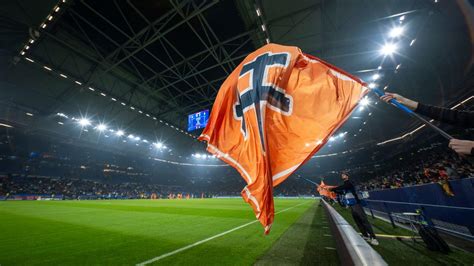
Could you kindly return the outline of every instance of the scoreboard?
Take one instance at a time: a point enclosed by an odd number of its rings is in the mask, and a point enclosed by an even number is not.
[[[188,115],[188,132],[198,129],[204,128],[207,124],[209,116],[209,110],[205,110],[203,111]]]

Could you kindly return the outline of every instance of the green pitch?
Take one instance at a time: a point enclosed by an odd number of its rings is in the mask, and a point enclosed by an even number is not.
[[[141,200],[87,201],[36,201],[0,202],[0,265],[29,265],[36,264],[47,265],[107,264],[134,265],[169,253],[256,220],[252,210],[242,199],[194,199],[190,200]],[[162,264],[225,265],[251,265],[260,257],[265,254],[287,229],[315,204],[315,200],[276,199],[275,203],[277,215],[270,235],[264,237],[262,226],[258,223],[253,223],[154,262]]]

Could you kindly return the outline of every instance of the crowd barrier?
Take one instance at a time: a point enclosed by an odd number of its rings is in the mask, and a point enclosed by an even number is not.
[[[7,196],[0,196],[0,200],[63,200],[64,196],[60,194],[57,195],[53,194],[54,195],[48,194],[32,194],[20,193],[22,194],[18,194]]]
[[[132,199],[131,197],[116,195],[102,195],[86,194],[82,194],[74,197],[66,196],[59,194],[55,195],[47,194],[13,194],[15,195],[4,196],[0,196],[0,200],[95,200],[104,199],[102,200],[109,199]]]
[[[366,200],[367,204],[366,209],[373,215],[380,216],[389,220],[394,224],[395,222],[404,223],[409,223],[409,218],[403,216],[402,213],[413,213],[420,210],[430,223],[440,230],[450,234],[472,240],[474,240],[474,178],[449,181],[454,196],[448,196],[439,184],[435,183],[395,189],[390,189],[374,191],[369,192],[369,198]]]
[[[338,252],[340,259],[341,265],[352,265],[377,266],[388,265],[383,259],[354,229],[335,209],[323,200],[320,201],[322,203],[329,219],[332,235],[334,236]]]

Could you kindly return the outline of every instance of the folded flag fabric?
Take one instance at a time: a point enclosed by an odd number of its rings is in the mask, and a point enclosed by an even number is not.
[[[335,192],[330,191],[330,189],[335,187],[337,186],[330,186],[326,185],[322,180],[320,184],[317,188],[318,193],[322,196],[324,196],[331,199],[335,200],[337,196]]]

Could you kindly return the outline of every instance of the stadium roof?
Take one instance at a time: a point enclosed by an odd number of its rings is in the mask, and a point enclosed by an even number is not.
[[[454,1],[305,1],[261,0],[229,1],[79,1],[47,1],[18,0],[2,2],[0,10],[2,38],[0,46],[2,97],[3,108],[21,108],[47,120],[52,120],[59,131],[56,114],[61,113],[79,119],[83,117],[106,124],[110,129],[123,130],[153,141],[163,141],[181,154],[189,154],[204,149],[194,138],[199,132],[186,133],[188,114],[211,108],[220,84],[248,53],[268,42],[298,46],[305,52],[321,58],[376,85],[428,103],[451,106],[470,96],[473,82],[469,80],[471,51],[471,42],[461,9]],[[418,126],[417,122],[389,106],[377,104],[373,97],[363,110],[356,110],[341,131],[347,133],[326,146],[322,153],[332,153],[369,146],[375,149],[377,143],[400,136]],[[392,56],[381,56],[380,51],[386,43],[393,43],[398,48]],[[395,27],[404,27],[399,36],[391,36],[390,31]]]

